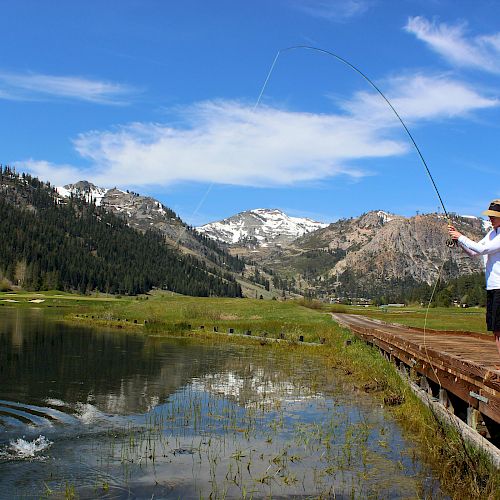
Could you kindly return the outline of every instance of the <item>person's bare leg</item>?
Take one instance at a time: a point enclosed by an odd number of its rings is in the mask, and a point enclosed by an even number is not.
[[[500,355],[500,331],[494,331],[493,334],[494,335],[497,348],[497,349]],[[499,364],[495,365],[495,369],[498,371],[500,371],[500,362]]]

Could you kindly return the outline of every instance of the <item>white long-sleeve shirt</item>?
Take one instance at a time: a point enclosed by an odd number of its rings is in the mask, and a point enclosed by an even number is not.
[[[463,235],[459,236],[458,242],[469,256],[482,256],[484,261],[486,280],[486,290],[500,289],[500,228],[492,229],[480,242],[475,242]]]

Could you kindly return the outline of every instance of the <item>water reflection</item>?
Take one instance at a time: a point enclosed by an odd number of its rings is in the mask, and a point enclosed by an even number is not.
[[[49,320],[38,310],[1,310],[0,343],[0,373],[1,381],[0,398],[34,404],[41,404],[47,400],[62,401],[67,404],[90,402],[102,412],[122,415],[145,412],[193,378],[201,376],[218,364],[219,351],[193,346],[183,347],[173,344],[161,344],[156,340],[116,332],[72,327]],[[202,353],[208,350],[213,351],[209,357]]]
[[[308,358],[298,347],[295,354],[259,347],[209,346],[94,329],[71,327],[55,322],[42,311],[0,307],[0,498],[41,496],[46,488],[60,493],[72,487],[80,498],[217,498],[315,496],[327,495],[384,498],[439,496],[439,486],[427,469],[413,459],[412,447],[367,396],[362,400],[342,391],[329,371],[323,370],[314,358]]]

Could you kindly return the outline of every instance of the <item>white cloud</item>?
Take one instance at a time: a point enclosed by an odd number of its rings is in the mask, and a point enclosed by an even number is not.
[[[462,117],[476,110],[498,106],[499,100],[482,96],[465,83],[451,79],[445,75],[432,76],[414,75],[413,76],[393,78],[387,82],[388,90],[384,93],[404,121],[429,120],[443,118]],[[382,126],[394,123],[395,118],[393,113],[380,96],[374,93],[360,92],[350,101],[342,106],[352,115],[363,117],[367,120],[376,121]]]
[[[311,16],[325,19],[332,21],[341,22],[364,13],[368,10],[372,2],[368,0],[296,0],[293,5],[299,10]]]
[[[495,73],[500,73],[500,33],[471,37],[467,37],[466,24],[450,25],[443,23],[437,24],[422,17],[413,17],[408,20],[405,29],[427,44],[435,51],[456,66],[472,67]]]
[[[43,162],[31,164],[31,172],[55,182],[64,183],[87,179],[103,186],[132,186],[150,185],[165,186],[183,182],[196,182],[265,187],[297,184],[343,175],[356,179],[368,174],[355,165],[357,161],[368,158],[391,157],[405,153],[410,147],[409,141],[400,139],[400,125],[386,103],[375,93],[361,92],[343,105],[343,114],[318,114],[290,111],[268,107],[253,109],[238,102],[218,101],[198,103],[183,111],[184,125],[175,127],[157,123],[134,123],[109,131],[94,131],[79,135],[73,142],[76,150],[91,166],[83,171],[67,165],[60,167]],[[414,123],[426,120],[465,116],[478,109],[498,106],[497,100],[482,96],[464,84],[442,76],[434,77],[418,75],[413,77],[402,77],[388,81],[387,95],[404,120]],[[398,140],[391,139],[394,129],[398,131]]]
[[[353,117],[301,113],[268,108],[252,109],[237,102],[204,102],[187,110],[190,122],[182,129],[159,124],[132,124],[111,132],[93,132],[81,135],[74,141],[77,151],[102,170],[97,176],[100,183],[116,183],[116,179],[128,179],[129,184],[169,184],[185,181],[210,182],[246,186],[265,186],[288,185],[344,174],[356,178],[364,175],[360,169],[348,167],[349,161],[361,158],[388,156],[402,153],[407,147],[394,141],[384,139],[368,124],[364,125]]]
[[[0,72],[0,98],[15,100],[33,100],[50,97],[80,100],[102,104],[125,104],[123,99],[134,92],[134,88],[121,84],[70,76],[59,76],[30,73],[16,73]]]
[[[48,181],[53,185],[60,186],[81,180],[82,171],[75,166],[63,164],[56,164],[46,161],[40,161],[32,159],[28,159],[26,160],[14,162],[14,165],[18,170],[28,172],[44,181]]]

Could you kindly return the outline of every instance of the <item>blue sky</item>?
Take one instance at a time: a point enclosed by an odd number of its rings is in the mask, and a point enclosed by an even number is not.
[[[298,49],[281,52],[258,106],[256,102],[278,49],[305,44],[333,52],[360,68],[386,94],[412,133],[434,177],[448,211],[479,215],[492,198],[500,198],[499,168],[500,104],[500,2],[447,0],[202,0],[107,0],[65,1],[61,0],[1,1],[3,23],[0,65],[0,161],[59,185],[86,179],[104,187],[120,187],[156,197],[194,226],[213,221],[253,208],[279,208],[293,216],[307,216],[326,223],[377,208],[404,215],[437,211],[440,204],[420,160],[392,111],[362,77],[337,60],[316,51]]]

